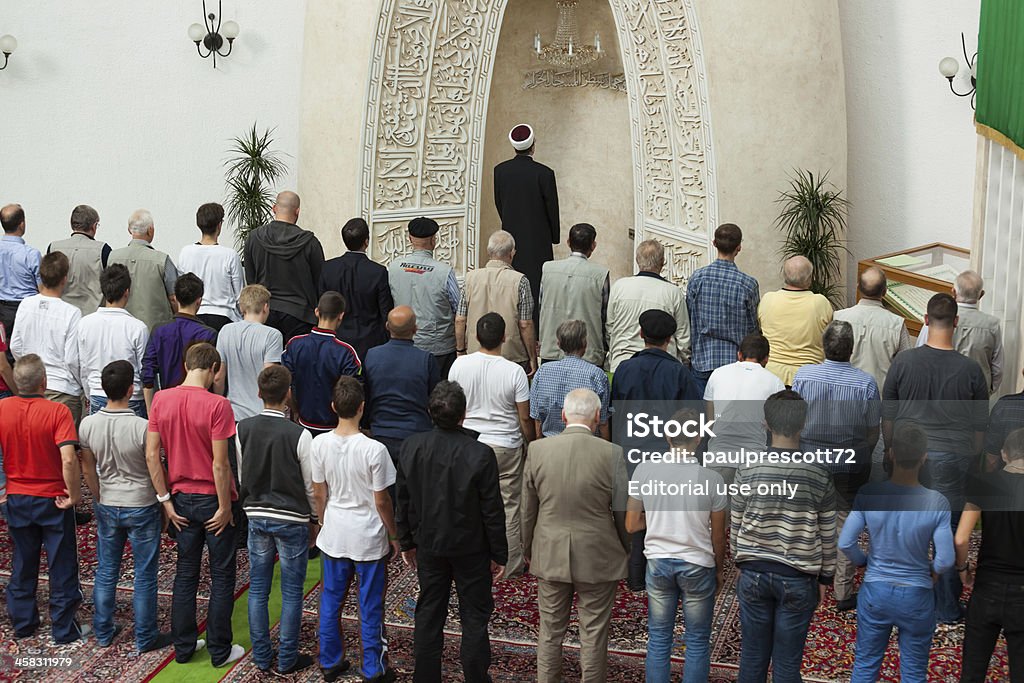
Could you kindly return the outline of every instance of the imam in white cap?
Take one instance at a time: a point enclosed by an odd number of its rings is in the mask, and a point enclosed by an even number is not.
[[[509,140],[511,144],[516,151],[525,151],[529,149],[534,145],[535,139],[534,132],[531,126],[527,124],[518,124],[509,132]]]

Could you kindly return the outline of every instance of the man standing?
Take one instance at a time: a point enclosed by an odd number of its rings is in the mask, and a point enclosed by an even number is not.
[[[565,355],[557,344],[557,327],[564,320],[582,320],[587,328],[588,349],[583,359],[603,368],[607,352],[607,312],[610,288],[610,277],[608,268],[589,261],[597,245],[595,228],[591,224],[581,223],[571,227],[567,243],[571,253],[566,259],[544,263],[539,297],[537,303],[540,308],[539,318],[540,362],[560,360]]]
[[[0,241],[0,321],[12,339],[15,332],[16,314],[20,304],[23,300],[37,293],[41,255],[37,249],[26,244],[24,240],[25,228],[25,212],[19,204],[11,204],[0,208],[0,221],[4,234]]]
[[[516,253],[516,241],[509,232],[497,231],[489,239],[487,249],[489,260],[485,268],[468,271],[455,319],[457,354],[476,353],[481,347],[475,337],[468,338],[467,329],[476,329],[478,321],[486,314],[495,312],[503,318],[505,329],[511,331],[502,347],[502,356],[519,365],[532,377],[537,369],[536,342],[536,329],[534,321],[534,299],[527,277],[512,268],[511,263]]]
[[[460,294],[458,282],[454,271],[449,265],[433,259],[433,251],[436,245],[439,226],[433,219],[422,217],[411,220],[408,225],[409,239],[413,252],[397,258],[388,265],[388,279],[395,306],[410,306],[416,314],[418,328],[414,340],[416,346],[434,355],[438,364],[441,378],[446,378],[449,370],[456,357],[455,314],[459,304]]]
[[[979,301],[984,295],[984,282],[980,275],[974,271],[968,270],[958,275],[954,284],[953,291],[958,307],[958,320],[953,339],[954,347],[959,353],[978,362],[986,378],[990,394],[994,394],[1001,384],[1003,369],[1003,351],[1001,326],[997,317],[979,311]],[[917,347],[925,345],[928,341],[930,329],[927,323],[922,329],[917,341]]]
[[[264,408],[259,415],[242,420],[237,426],[237,448],[240,479],[240,494],[248,522],[248,548],[250,563],[250,586],[248,602],[249,626],[255,664],[262,672],[270,672],[274,658],[268,611],[276,555],[279,559],[281,600],[280,639],[275,675],[286,675],[313,665],[313,656],[299,653],[299,631],[302,615],[303,589],[307,568],[310,537],[317,521],[312,479],[312,439],[308,432],[286,417],[291,380],[290,371],[278,365],[272,365],[260,372],[257,381]]]
[[[528,124],[519,124],[510,131],[509,140],[516,153],[515,157],[497,165],[494,170],[495,205],[504,231],[510,233],[521,246],[512,263],[513,268],[526,276],[530,283],[534,301],[538,299],[543,264],[553,259],[552,245],[560,243],[560,224],[558,198],[554,170],[533,160],[535,149],[535,137],[533,129]]]
[[[738,490],[732,497],[731,534],[732,554],[740,571],[737,592],[739,597],[742,638],[738,681],[745,683],[765,682],[770,664],[776,683],[799,683],[801,663],[810,622],[827,586],[832,583],[836,552],[835,490],[829,473],[820,466],[786,457],[800,449],[800,434],[806,418],[807,405],[797,393],[786,390],[770,396],[764,403],[764,417],[772,439],[768,451],[777,456],[736,472]],[[791,487],[787,493],[759,494],[757,490],[778,491],[783,487]]]
[[[199,277],[204,284],[205,292],[198,316],[204,323],[218,332],[227,324],[240,320],[238,305],[240,293],[244,285],[244,275],[239,255],[235,250],[218,242],[223,227],[224,209],[219,203],[206,203],[197,208],[196,223],[202,235],[200,242],[184,246],[180,252],[178,266],[181,273],[192,273]]]
[[[677,329],[667,349],[668,353],[688,364],[690,355],[689,317],[684,293],[681,289],[660,275],[665,266],[664,246],[655,240],[646,240],[638,245],[636,251],[636,261],[639,271],[637,275],[618,279],[611,288],[608,310],[608,334],[610,342],[610,369],[614,373],[620,363],[643,349],[644,345],[638,333],[638,320],[641,313],[651,309],[663,310],[676,318]]]
[[[491,650],[487,625],[493,611],[492,580],[501,580],[508,557],[505,523],[496,459],[491,448],[476,439],[476,435],[460,426],[466,415],[466,397],[457,382],[441,381],[430,395],[429,410],[435,425],[434,430],[409,437],[402,446],[397,475],[397,529],[404,562],[417,569],[420,591],[416,606],[414,642],[415,660],[414,683],[442,683],[442,651],[452,580],[456,587],[462,630],[460,656],[465,683],[490,683]]]
[[[894,425],[907,419],[920,426],[928,436],[928,458],[922,470],[922,482],[945,496],[950,504],[952,528],[956,529],[964,504],[964,495],[968,472],[981,453],[987,424],[989,388],[981,368],[977,362],[957,352],[954,347],[954,331],[957,324],[957,303],[950,294],[935,294],[929,301],[925,321],[930,330],[927,344],[901,353],[894,359],[883,388],[882,433],[886,450],[886,460],[890,459]],[[963,616],[959,602],[962,586],[957,572],[947,572],[935,582],[936,617],[940,623],[957,624]]]
[[[4,456],[3,467],[7,480],[6,520],[13,548],[11,575],[6,590],[7,611],[17,640],[33,636],[41,622],[36,601],[41,549],[45,547],[48,561],[50,619],[53,639],[58,644],[70,643],[88,634],[88,628],[79,625],[75,615],[82,599],[78,570],[79,565],[73,508],[80,500],[80,468],[76,452],[78,442],[71,414],[66,406],[42,398],[46,387],[45,365],[37,355],[29,354],[15,363],[14,378],[19,395],[4,399],[0,405],[0,448]]]
[[[228,440],[236,435],[235,423],[228,400],[209,391],[220,368],[220,356],[211,344],[201,343],[189,348],[185,360],[187,375],[182,385],[158,393],[154,398],[148,428],[146,454],[149,471],[160,503],[177,539],[177,557],[171,617],[176,659],[180,663],[188,662],[196,651],[207,645],[213,666],[220,667],[243,657],[245,648],[232,642],[232,616],[236,575],[236,531],[233,521],[233,507],[237,492],[228,456]],[[207,642],[197,638],[196,602],[204,544],[207,548],[210,577],[210,595],[207,616]],[[166,450],[167,476],[161,461],[161,448]]]
[[[601,404],[599,427],[602,438],[609,439],[610,390],[608,376],[603,369],[583,360],[588,344],[586,324],[578,320],[569,320],[559,325],[557,332],[559,346],[565,354],[562,360],[544,364],[538,371],[530,387],[530,416],[536,423],[537,438],[559,435],[566,427],[562,417],[562,408],[566,395],[576,389],[583,388],[590,389],[598,396]]]
[[[877,267],[869,267],[858,276],[858,291],[860,298],[855,306],[834,312],[834,319],[848,322],[852,327],[856,341],[851,359],[853,366],[873,376],[879,387],[884,386],[886,376],[897,353],[911,348],[909,336],[903,317],[885,309],[882,302],[887,291],[887,279],[885,273]]]
[[[808,404],[808,416],[801,437],[801,449],[806,452],[828,451],[831,456],[826,468],[831,472],[837,495],[837,527],[842,527],[861,487],[870,479],[871,455],[878,441],[882,408],[878,386],[871,375],[852,366],[850,360],[854,346],[853,326],[843,321],[832,321],[825,329],[822,340],[825,356],[824,364],[803,366],[794,377],[793,388]],[[854,592],[855,567],[842,555],[837,557],[834,590],[838,611],[852,610],[857,604]]]
[[[668,444],[678,459],[673,462],[644,462],[637,467],[631,478],[626,527],[632,533],[645,532],[646,580],[649,640],[646,661],[646,682],[651,683],[669,683],[676,614],[681,599],[685,623],[685,663],[683,683],[707,683],[710,670],[710,646],[715,596],[724,579],[729,497],[723,493],[721,476],[700,464],[700,434],[693,437],[682,435],[668,439]],[[678,424],[695,423],[699,420],[698,410],[682,409],[671,418]],[[686,492],[678,497],[658,492],[666,483]]]
[[[99,215],[95,209],[87,205],[78,205],[72,212],[70,219],[72,234],[70,238],[51,243],[47,249],[47,253],[59,251],[67,256],[70,264],[68,281],[62,299],[79,308],[83,316],[93,313],[103,303],[100,288],[100,274],[107,267],[111,248],[106,243],[96,241],[95,236],[99,226]]]
[[[25,299],[19,308],[16,321],[18,326],[10,341],[10,350],[16,358],[36,352],[43,360],[47,373],[47,385],[46,398],[62,403],[70,409],[77,428],[82,416],[82,389],[76,376],[79,367],[78,350],[78,329],[81,317],[80,309],[60,299],[68,278],[69,261],[62,252],[50,252],[40,262],[40,292]]]
[[[392,338],[387,343],[373,348],[368,354],[363,365],[369,426],[374,438],[386,446],[393,462],[397,464],[403,441],[413,434],[428,431],[433,427],[427,408],[430,395],[440,379],[440,372],[434,355],[414,346],[413,341],[417,328],[416,315],[409,306],[397,306],[389,312],[387,325]]]
[[[1005,636],[1009,658],[1009,680],[1017,683],[1024,676],[1024,571],[1024,429],[1018,429],[1007,435],[1000,454],[1006,468],[978,477],[967,491],[967,501],[955,535],[956,569],[965,585],[974,584],[967,610],[962,656],[961,683],[984,683],[987,679],[988,668],[1000,631]],[[980,520],[982,531],[981,544],[978,554],[976,571],[972,572],[968,560],[972,536]]]
[[[953,537],[950,529],[948,501],[939,493],[921,486],[918,475],[926,458],[927,436],[916,424],[904,423],[895,429],[893,440],[893,469],[891,480],[866,485],[859,494],[840,535],[839,547],[855,566],[867,566],[857,605],[857,639],[851,683],[873,683],[877,681],[894,626],[899,630],[900,679],[904,681],[925,681],[928,675],[928,657],[935,629],[935,604],[932,592],[933,577],[948,573],[954,562]],[[866,527],[871,539],[871,551],[867,555],[861,550],[859,538]],[[934,559],[930,554],[934,543]]]
[[[821,335],[826,325],[832,320],[833,310],[827,298],[810,290],[814,267],[805,256],[795,256],[786,260],[783,265],[784,287],[780,290],[767,293],[762,299],[758,309],[758,317],[761,330],[770,343],[772,354],[766,369],[776,374],[786,386],[790,386],[797,371],[801,366],[823,362],[824,356],[821,341]]]
[[[132,294],[132,281],[126,266],[115,263],[104,270],[100,277],[101,292],[106,305],[83,317],[79,323],[77,336],[79,367],[77,374],[89,400],[89,414],[95,413],[106,405],[107,399],[102,389],[101,374],[104,367],[116,360],[128,360],[136,371],[133,394],[129,401],[130,408],[143,418],[147,415],[141,379],[142,366],[148,342],[149,334],[145,323],[135,318],[125,307]]]
[[[593,435],[600,419],[601,404],[597,395],[586,388],[570,392],[565,399],[562,417],[567,426],[561,435],[531,443],[524,474],[523,543],[530,569],[538,579],[538,603],[540,618],[537,653],[538,683],[555,683],[562,680],[562,644],[575,594],[580,626],[580,663],[583,683],[606,682],[608,630],[618,582],[627,575],[625,513],[628,494],[628,483],[622,449]]]
[[[93,494],[97,524],[97,545],[98,563],[93,593],[94,612],[93,623],[98,645],[108,647],[124,626],[115,622],[116,595],[126,543],[130,541],[133,563],[133,617],[136,647],[142,653],[164,648],[172,643],[171,634],[159,632],[157,579],[163,517],[149,473],[146,458],[147,421],[133,413],[128,404],[133,389],[134,370],[129,362],[119,359],[103,368],[101,380],[108,401],[106,407],[82,421],[80,433],[84,476]]]
[[[308,333],[317,321],[314,313],[318,294],[317,289],[324,261],[324,255],[321,243],[313,233],[302,229],[297,225],[300,209],[300,198],[295,192],[283,191],[277,197],[273,208],[274,220],[254,230],[247,238],[244,247],[243,261],[247,284],[263,284],[271,293],[269,325],[282,333],[285,345],[294,336]]]
[[[325,263],[319,280],[318,294],[335,290],[345,298],[348,310],[338,330],[338,336],[353,346],[360,358],[365,358],[368,349],[385,343],[388,339],[386,320],[394,304],[388,280],[387,268],[369,259],[366,253],[369,243],[369,227],[363,218],[353,218],[346,223],[340,232],[347,250],[344,254]]]
[[[760,299],[758,281],[739,270],[734,262],[742,247],[742,230],[734,224],[726,223],[716,229],[713,242],[717,251],[717,259],[707,266],[696,270],[687,282],[686,301],[689,314],[693,349],[692,359],[694,375],[702,392],[713,370],[733,362],[741,341],[749,334],[758,330],[757,311]]]
[[[146,324],[151,334],[156,327],[172,320],[176,304],[173,298],[175,286],[179,273],[168,255],[153,248],[151,244],[155,236],[155,229],[152,215],[147,210],[137,210],[131,216],[128,223],[128,231],[132,238],[126,247],[112,251],[109,260],[110,264],[122,264],[127,267],[133,283],[133,295],[126,306],[129,313]]]
[[[736,362],[721,367],[712,372],[702,397],[707,403],[707,413],[715,418],[714,436],[709,441],[707,463],[729,484],[733,483],[742,451],[760,452],[766,447],[766,432],[764,426],[764,402],[770,396],[785,389],[781,380],[765,368],[769,358],[770,346],[765,336],[755,332],[746,336],[740,344]]]
[[[530,390],[526,374],[521,366],[502,357],[502,349],[507,337],[503,317],[493,312],[483,315],[476,323],[476,335],[480,350],[456,360],[450,371],[450,379],[463,387],[466,397],[467,409],[464,427],[479,434],[479,440],[492,448],[497,459],[499,478],[504,506],[509,550],[505,578],[514,578],[522,574],[524,567],[520,527],[520,514],[525,447],[535,438],[534,424],[530,417]]]

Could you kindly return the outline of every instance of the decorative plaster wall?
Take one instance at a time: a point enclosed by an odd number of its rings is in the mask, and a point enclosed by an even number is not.
[[[305,1],[283,3],[270,0],[223,0],[223,15],[240,23],[241,33],[229,58],[218,60],[216,71],[209,60],[200,59],[186,29],[203,18],[201,1],[130,4],[106,0],[77,3],[61,0],[3,0],[0,16],[0,32],[15,34],[20,44],[0,78],[0,118],[4,126],[0,148],[0,204],[19,201],[27,212],[27,241],[43,249],[52,241],[67,236],[72,207],[83,202],[94,206],[102,216],[99,238],[119,247],[128,241],[127,222],[133,209],[151,209],[156,223],[156,246],[176,257],[181,247],[198,239],[194,211],[203,202],[224,200],[225,190],[223,163],[230,140],[255,123],[275,129],[276,148],[283,153],[290,172],[279,188],[294,188],[299,164],[299,98]]]

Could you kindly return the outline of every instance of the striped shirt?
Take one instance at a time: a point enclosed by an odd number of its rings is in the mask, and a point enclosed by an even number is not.
[[[735,361],[740,342],[748,334],[758,329],[757,311],[760,299],[758,283],[756,279],[740,271],[733,261],[718,258],[709,265],[694,272],[687,284],[686,303],[689,312],[692,344],[692,367],[699,372],[709,372]]]
[[[607,424],[610,398],[610,387],[607,374],[601,369],[577,356],[569,355],[561,360],[544,363],[538,370],[532,382],[530,390],[530,414],[531,418],[542,423],[541,427],[544,437],[558,436],[566,427],[561,417],[562,408],[566,395],[575,389],[584,388],[594,391],[601,400],[600,421]]]
[[[834,575],[837,547],[836,508],[836,493],[830,474],[820,467],[799,463],[764,463],[737,470],[735,484],[742,488],[751,487],[751,493],[736,492],[732,498],[731,523],[731,548],[736,564],[755,563],[759,568],[767,564],[786,570],[827,578]],[[769,451],[783,458],[788,455],[788,451]],[[790,490],[782,492],[782,484],[787,484]]]
[[[819,448],[838,449],[854,448],[857,452],[857,465],[870,461],[870,451],[867,437],[869,430],[880,428],[881,412],[881,397],[876,381],[871,375],[854,367],[848,362],[826,360],[821,364],[804,366],[796,373],[792,387],[808,404],[807,420],[801,435],[801,445],[806,451]],[[836,472],[851,471],[852,465],[845,456],[841,462],[830,465],[829,470]]]

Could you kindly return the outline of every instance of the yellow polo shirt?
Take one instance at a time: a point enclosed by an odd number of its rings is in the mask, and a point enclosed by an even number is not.
[[[807,290],[788,290],[784,289],[766,293],[762,298],[758,310],[759,323],[763,334],[770,342],[770,354],[766,368],[777,376],[788,386],[792,385],[794,377],[799,368],[805,365],[822,363],[824,359],[821,334],[833,317],[833,309],[826,297]]]

